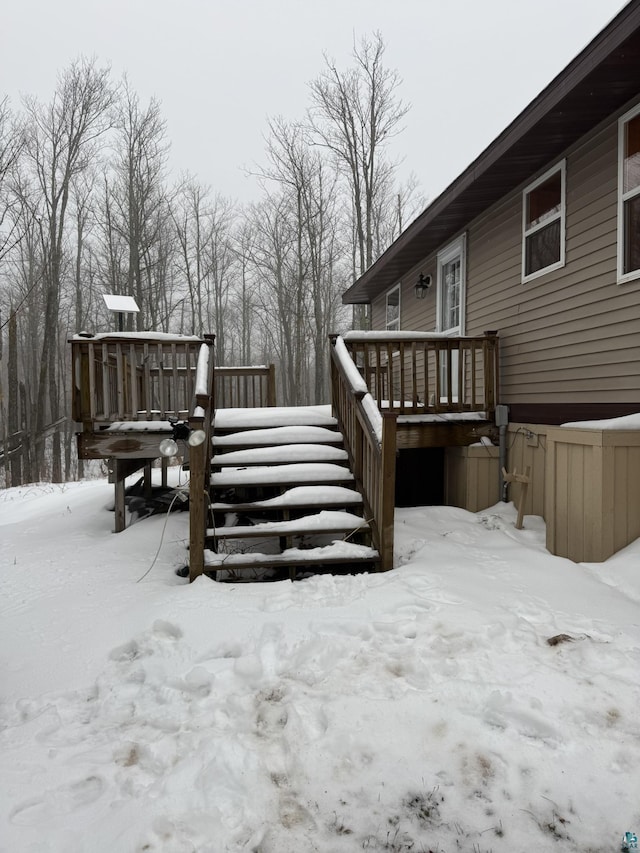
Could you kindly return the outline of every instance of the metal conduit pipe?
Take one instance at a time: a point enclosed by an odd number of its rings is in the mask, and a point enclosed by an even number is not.
[[[507,468],[507,444],[508,406],[504,405],[497,405],[495,409],[495,420],[499,430],[499,493],[500,499],[504,502],[508,501],[507,493],[508,489],[508,485],[504,480],[502,471]]]

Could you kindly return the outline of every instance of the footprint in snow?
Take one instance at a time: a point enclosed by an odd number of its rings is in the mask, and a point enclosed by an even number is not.
[[[153,625],[152,629],[152,633],[156,638],[171,640],[177,640],[183,637],[183,631],[177,626],[169,622],[162,620],[156,620]]]
[[[141,658],[153,655],[156,647],[160,648],[165,641],[173,643],[182,638],[183,632],[178,626],[163,620],[156,620],[151,629],[145,632],[136,639],[131,640],[113,649],[109,654],[109,659],[117,663],[127,664]]]
[[[102,794],[105,788],[104,780],[100,776],[92,775],[56,789],[48,790],[42,795],[25,801],[12,810],[9,820],[14,824],[24,826],[36,826],[50,822],[94,803]]]
[[[316,823],[310,812],[304,806],[291,796],[286,796],[282,798],[280,805],[280,819],[283,826],[288,829],[296,827],[315,828]]]
[[[139,645],[135,640],[131,640],[131,641],[115,648],[109,653],[109,659],[110,659],[116,662],[127,663],[135,660],[142,656],[146,656],[148,652],[142,650]]]

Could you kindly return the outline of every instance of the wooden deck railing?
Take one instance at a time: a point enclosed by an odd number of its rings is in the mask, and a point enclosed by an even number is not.
[[[72,418],[90,428],[104,426],[119,421],[146,421],[188,418],[195,391],[196,366],[202,343],[201,338],[158,334],[153,336],[122,333],[88,338],[76,336],[70,340],[72,351]],[[214,394],[215,408],[276,406],[274,365],[241,367],[216,367],[214,371]],[[204,335],[205,341],[213,342],[214,336]]]
[[[72,416],[74,421],[89,425],[103,426],[118,421],[145,421],[187,418],[195,391],[196,364],[202,343],[200,338],[175,335],[139,335],[122,333],[110,335],[98,335],[88,338],[78,336],[71,339],[72,355]]]
[[[272,364],[267,366],[217,367],[215,371],[215,408],[252,407],[276,406],[275,366]]]
[[[343,436],[357,486],[363,496],[366,518],[370,522],[373,544],[380,554],[380,568],[384,571],[393,568],[396,442],[396,413],[379,412],[370,394],[356,380],[348,364],[349,356],[340,338],[331,335],[331,389],[333,410]]]
[[[351,332],[344,336],[345,345],[372,395],[381,409],[404,414],[429,414],[475,412],[485,412],[488,419],[492,418],[498,398],[498,335],[492,331],[476,337],[449,337],[442,335],[407,332],[391,333],[371,333]]]

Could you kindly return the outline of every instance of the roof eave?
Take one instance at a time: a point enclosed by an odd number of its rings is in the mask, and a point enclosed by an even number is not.
[[[569,100],[589,78],[597,79],[598,73],[605,74],[607,58],[640,34],[640,0],[632,0],[549,84],[505,129],[407,228],[397,239],[343,295],[343,304],[359,304],[368,303],[397,280],[429,252],[419,252],[415,245],[424,240],[435,221],[457,201],[464,201],[465,194],[493,168],[503,161],[508,168],[508,157],[519,143],[523,143],[564,100]],[[594,127],[631,96],[623,87],[616,101],[615,93],[602,101],[602,116],[592,118],[590,127]],[[450,238],[498,198],[477,209],[471,204],[470,214],[463,224],[461,216],[451,217]],[[576,122],[575,138],[562,139],[565,148],[589,131],[580,122]],[[513,171],[512,190],[526,179],[522,165]],[[545,162],[538,164],[531,158],[530,175]],[[547,162],[560,153],[550,150]],[[635,63],[639,54],[635,49],[632,53]],[[440,230],[445,234],[446,228]]]

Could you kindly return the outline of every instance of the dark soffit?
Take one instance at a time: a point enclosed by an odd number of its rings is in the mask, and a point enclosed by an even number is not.
[[[640,89],[640,0],[633,0],[593,40],[470,165],[458,178],[419,215],[384,253],[343,295],[343,303],[366,303],[394,284],[409,270],[503,196],[524,182],[638,93]]]

